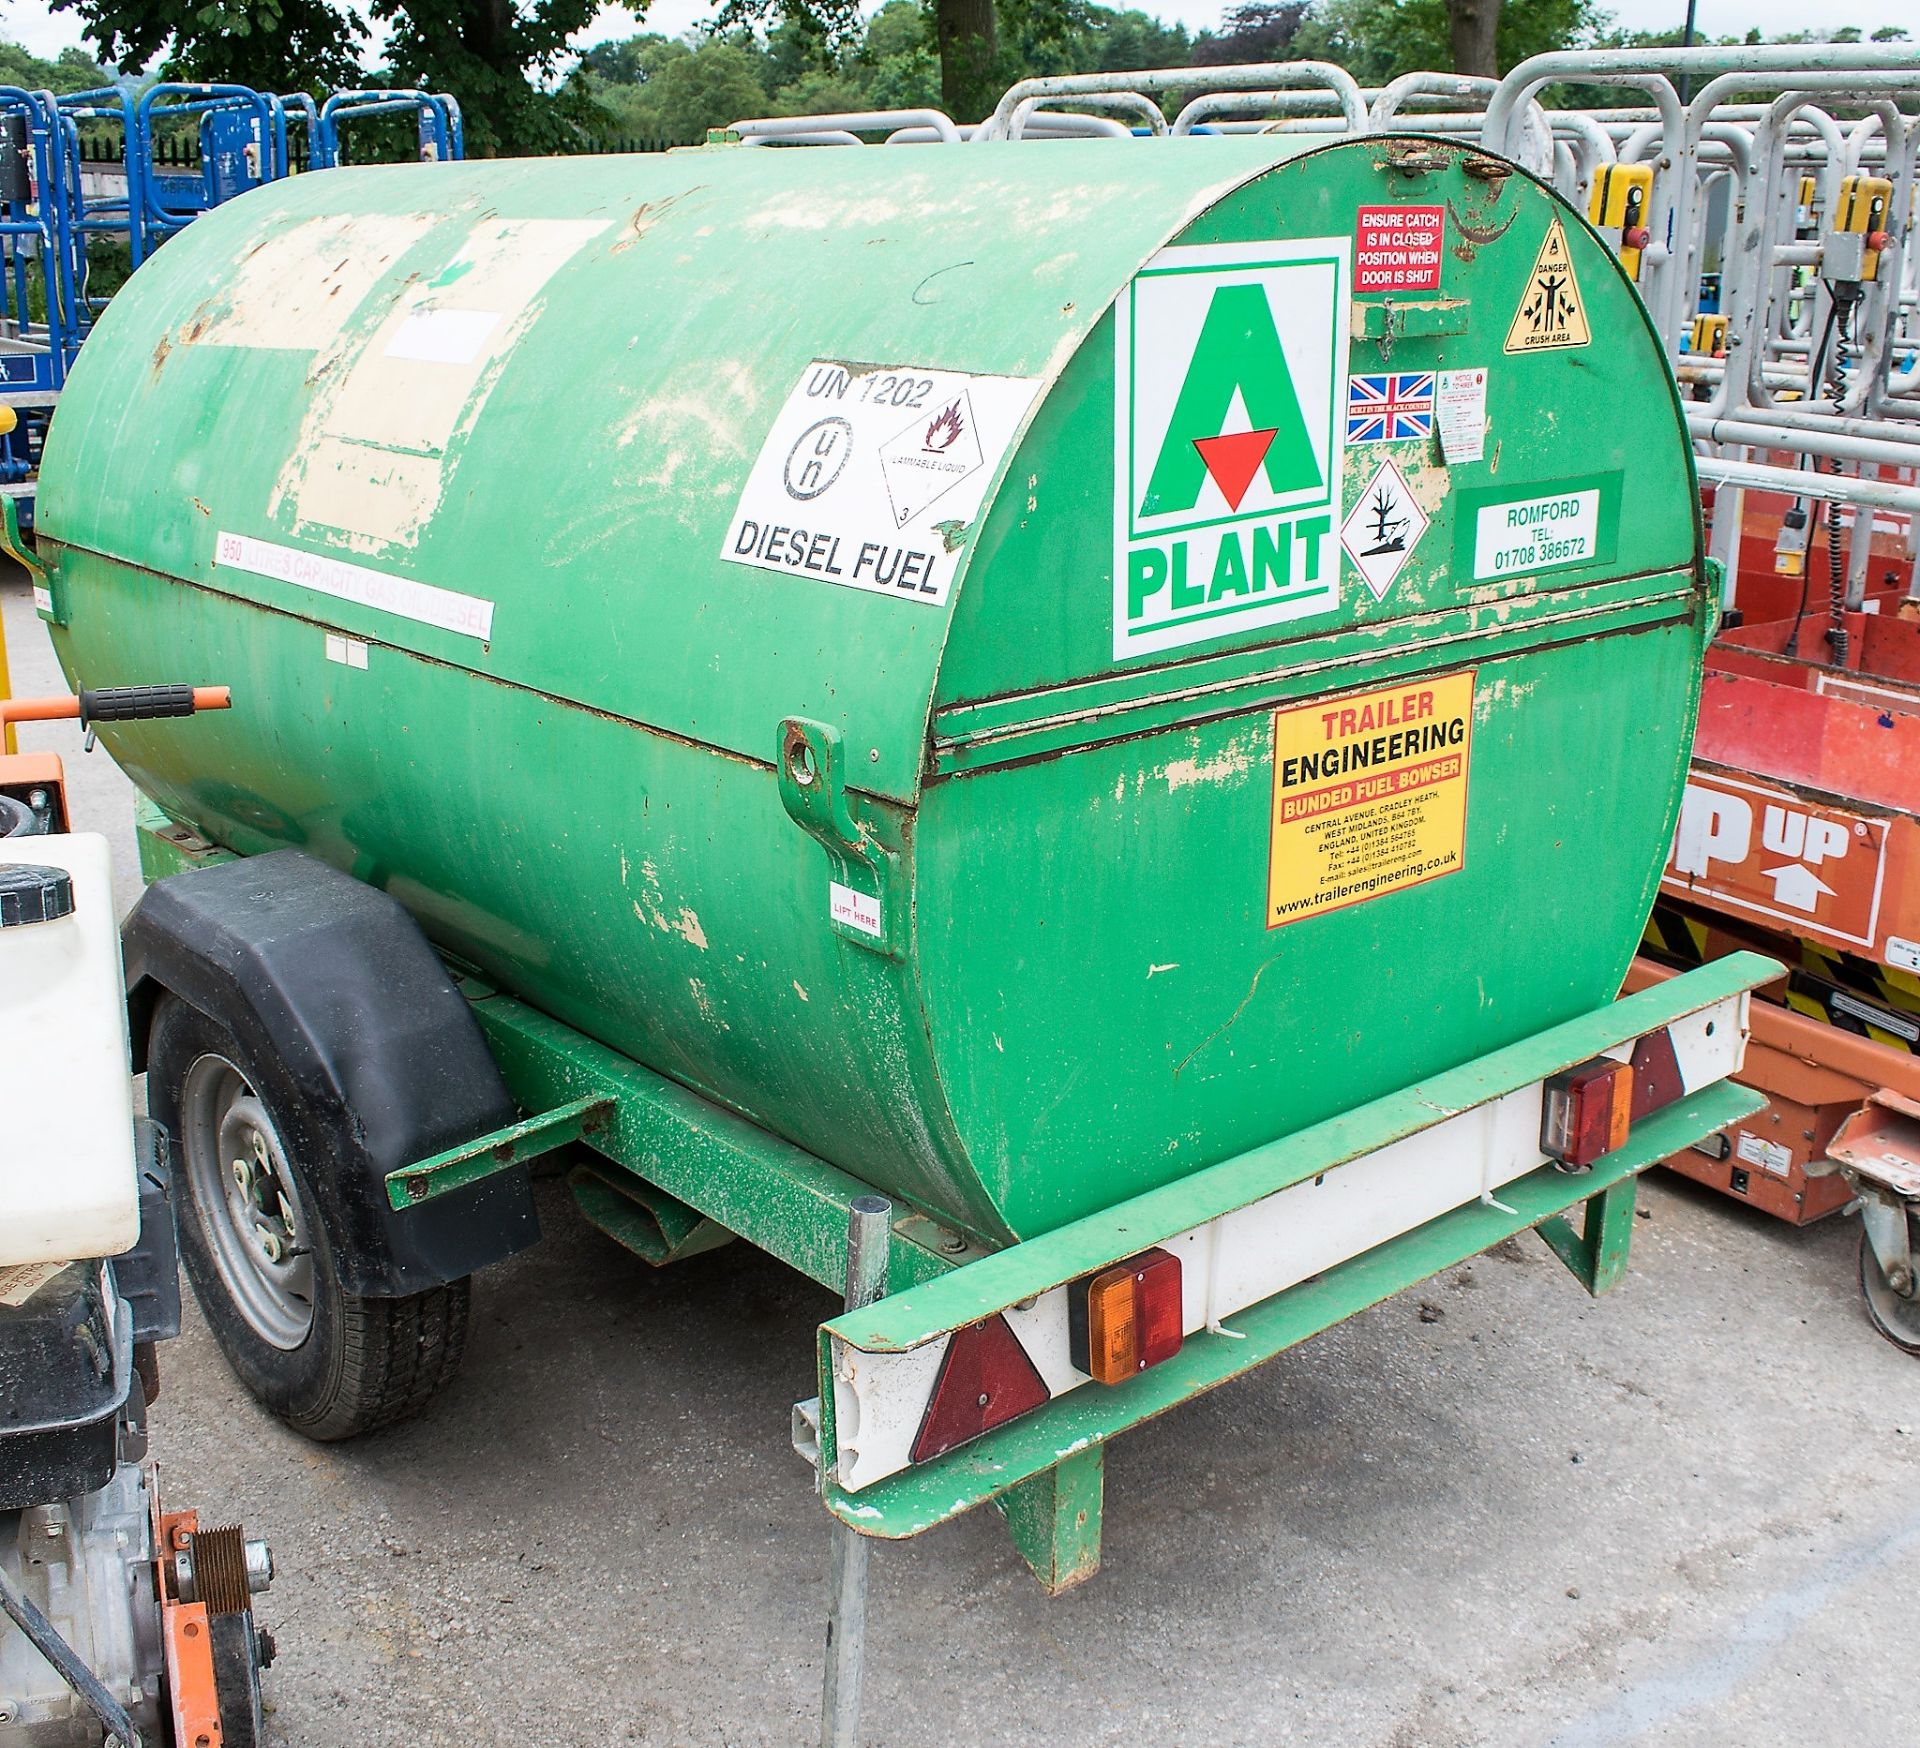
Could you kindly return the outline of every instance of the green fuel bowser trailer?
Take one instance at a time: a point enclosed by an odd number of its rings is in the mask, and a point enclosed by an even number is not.
[[[567,1144],[586,1216],[656,1264],[739,1236],[838,1289],[857,1228],[855,1308],[819,1331],[819,1393],[795,1421],[829,1511],[865,1536],[906,1537],[995,1499],[1041,1580],[1063,1587],[1098,1563],[1102,1441],[1404,1287],[1531,1226],[1596,1293],[1624,1269],[1636,1172],[1740,1114],[1746,993],[1768,966],[1736,957],[1617,1001],[1674,825],[1712,611],[1681,409],[1638,299],[1585,222],[1525,173],[1457,142],[1259,136],[822,150],[708,148],[665,156],[346,170],[274,184],[197,220],[116,297],[70,379],[41,476],[41,600],[66,671],[83,687],[176,676],[230,685],[230,714],[100,731],[143,792],[147,893],[126,928],[137,1044],[181,1155],[185,1257],[235,1368],[297,1427],[335,1437],[418,1406],[457,1359],[470,1272],[534,1240],[527,1160]]]

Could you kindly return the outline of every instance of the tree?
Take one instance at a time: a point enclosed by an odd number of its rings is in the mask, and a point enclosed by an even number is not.
[[[552,87],[569,43],[595,16],[593,0],[370,0],[365,15],[390,28],[386,82],[451,92],[462,104],[470,153],[547,151],[569,142],[594,115],[586,88],[574,79]],[[166,77],[227,80],[271,91],[324,91],[368,82],[361,59],[368,32],[352,0],[51,0],[56,9],[77,11],[89,37],[106,60],[139,67],[162,55]],[[642,10],[646,0],[620,0],[630,10]]]
[[[1497,41],[1502,6],[1501,0],[1445,0],[1449,27],[1449,42],[1452,70],[1462,74],[1490,78],[1499,76]]]
[[[659,138],[692,141],[704,139],[706,131],[765,111],[768,97],[757,77],[752,59],[740,47],[722,42],[708,42],[668,63],[649,87],[657,106]]]
[[[1326,0],[1312,9],[1290,46],[1293,57],[1331,60],[1343,66],[1364,86],[1378,85],[1408,71],[1445,69],[1456,64],[1453,11],[1461,0]],[[1525,4],[1502,6],[1490,0],[1495,12],[1494,52],[1485,76],[1496,76],[1535,54],[1590,43],[1605,20],[1593,0],[1526,0]]]
[[[106,61],[138,68],[164,53],[163,76],[196,81],[228,81],[274,91],[326,89],[361,82],[360,51],[366,27],[348,9],[323,0],[113,0],[51,0],[55,9],[78,11],[86,33]]]
[[[1194,65],[1225,65],[1286,60],[1309,11],[1307,0],[1245,0],[1226,11],[1221,32],[1201,39],[1190,52]]]
[[[63,94],[98,88],[112,84],[112,77],[104,67],[76,47],[63,49],[57,59],[51,62],[35,56],[18,44],[0,41],[0,83],[31,91],[44,89]]]
[[[985,115],[1006,85],[1059,55],[1091,9],[1083,0],[924,0],[925,13],[931,24],[931,50],[939,66],[939,105],[957,118],[970,121]],[[845,56],[861,40],[860,0],[723,0],[714,28],[724,31],[777,18],[785,22],[804,22],[817,33],[825,56]]]

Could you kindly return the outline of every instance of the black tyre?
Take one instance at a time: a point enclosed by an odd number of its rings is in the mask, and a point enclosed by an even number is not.
[[[278,1062],[253,1059],[228,1029],[174,996],[165,996],[155,1010],[148,1042],[148,1110],[174,1137],[181,1254],[202,1311],[231,1366],[250,1392],[297,1431],[316,1440],[340,1440],[396,1422],[416,1412],[456,1373],[465,1346],[470,1281],[463,1279],[399,1298],[362,1298],[342,1290],[311,1187],[279,1138],[294,1131],[276,1116],[294,1103]]]
[[[1887,1340],[1909,1354],[1920,1356],[1920,1294],[1910,1282],[1904,1294],[1888,1282],[1863,1228],[1860,1240],[1860,1275],[1863,1300],[1871,1324]],[[1920,1209],[1908,1208],[1910,1252],[1920,1258]]]

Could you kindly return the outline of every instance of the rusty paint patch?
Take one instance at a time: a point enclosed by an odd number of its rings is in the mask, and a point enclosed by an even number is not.
[[[623,226],[619,237],[608,250],[609,254],[622,254],[639,241],[680,202],[703,190],[706,185],[696,185],[690,188],[651,202],[644,202],[634,209]]]
[[[1465,262],[1474,259],[1473,250],[1499,240],[1517,219],[1519,209],[1517,205],[1498,225],[1475,224],[1455,204],[1450,196],[1446,203],[1447,213],[1464,245],[1470,245],[1463,254],[1461,246],[1456,246],[1454,253]]]

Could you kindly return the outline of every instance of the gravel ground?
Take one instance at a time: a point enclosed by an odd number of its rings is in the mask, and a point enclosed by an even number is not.
[[[1796,1232],[1658,1172],[1646,1181],[1632,1273],[1615,1294],[1590,1302],[1536,1239],[1516,1240],[1116,1442],[1108,1458],[1105,1568],[1088,1586],[1049,1602],[1027,1577],[991,1510],[907,1544],[876,1547],[865,1741],[874,1745],[1307,1744],[1359,1748],[1891,1746],[1912,1736],[1911,1604],[1884,1612],[1920,1551],[1920,1366],[1873,1336],[1859,1311],[1851,1221]],[[742,1245],[655,1273],[572,1218],[564,1192],[544,1184],[545,1243],[480,1278],[464,1374],[416,1423],[342,1447],[307,1445],[253,1407],[195,1317],[169,1351],[154,1437],[170,1497],[271,1538],[282,1574],[260,1609],[282,1652],[268,1679],[271,1742],[289,1748],[421,1748],[441,1744],[797,1745],[815,1739],[828,1524],[786,1439],[789,1403],[810,1391],[811,1336],[831,1297]],[[135,894],[129,787],[101,753],[74,762],[80,821],[113,837],[127,901]],[[18,584],[0,584],[19,692],[58,686],[46,640]],[[35,729],[31,744],[77,750],[77,736]]]

